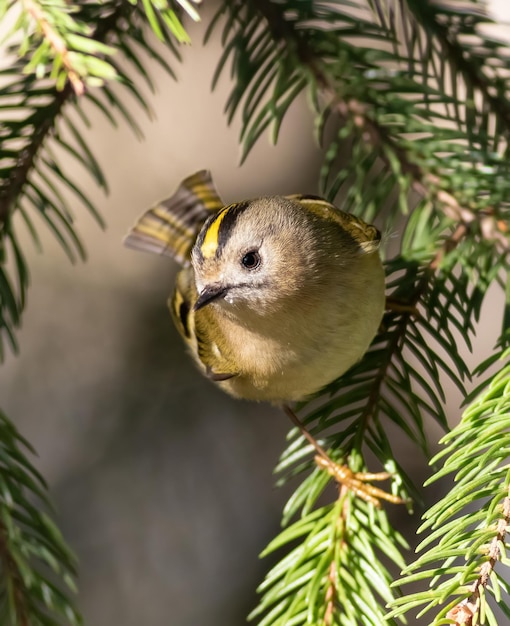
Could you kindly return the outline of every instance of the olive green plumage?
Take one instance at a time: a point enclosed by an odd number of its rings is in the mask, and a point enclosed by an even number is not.
[[[378,253],[380,235],[376,228],[316,197],[299,195],[264,197],[224,206],[217,193],[208,172],[202,171],[186,179],[171,198],[155,206],[142,216],[125,240],[127,246],[171,255],[182,265],[169,306],[175,323],[203,372],[225,390],[235,396],[278,403],[302,399],[315,393],[340,375],[362,357],[377,330],[384,310],[384,274]]]

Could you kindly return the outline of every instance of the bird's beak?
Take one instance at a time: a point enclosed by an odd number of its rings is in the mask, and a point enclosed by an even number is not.
[[[228,289],[226,286],[219,284],[213,284],[205,287],[201,292],[193,308],[195,312],[207,305],[211,302],[217,299],[224,297]]]

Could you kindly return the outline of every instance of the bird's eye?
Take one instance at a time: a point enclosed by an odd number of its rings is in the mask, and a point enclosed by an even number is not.
[[[243,267],[249,270],[256,269],[260,264],[261,260],[258,251],[254,250],[246,253],[242,258],[241,263]]]

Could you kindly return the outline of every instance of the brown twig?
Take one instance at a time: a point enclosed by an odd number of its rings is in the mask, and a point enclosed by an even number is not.
[[[490,576],[501,556],[500,546],[504,541],[507,534],[507,529],[510,522],[510,488],[509,493],[504,499],[502,509],[502,516],[497,523],[495,535],[488,547],[488,560],[481,566],[479,575],[475,582],[471,585],[470,592],[470,596],[459,603],[447,613],[446,618],[453,620],[456,626],[471,626],[473,622],[473,618],[478,612],[480,607],[481,589],[486,587],[490,580]]]
[[[324,626],[331,626],[334,614],[335,604],[335,600],[337,593],[336,585],[337,569],[335,560],[331,560],[328,576],[328,585],[325,596],[326,608],[324,615],[324,621],[323,619]]]
[[[349,488],[340,483],[338,500],[341,505],[341,511],[335,523],[335,535],[334,542],[337,547],[337,551],[341,551],[347,548],[348,544],[345,537],[346,524],[349,514],[350,501],[348,497]],[[336,559],[332,558],[328,572],[327,583],[328,584],[325,595],[326,607],[324,613],[323,626],[331,626],[333,622],[336,600],[338,596],[337,586],[338,576],[338,569]]]
[[[28,13],[32,18],[55,53],[61,57],[62,65],[66,68],[68,80],[77,96],[83,95],[85,91],[85,84],[78,72],[74,67],[70,58],[68,50],[64,40],[60,36],[51,26],[48,21],[45,14],[40,5],[32,0],[23,0],[23,3]]]

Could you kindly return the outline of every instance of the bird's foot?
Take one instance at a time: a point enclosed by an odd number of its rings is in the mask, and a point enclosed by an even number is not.
[[[331,459],[327,453],[302,423],[291,408],[287,405],[281,405],[284,411],[294,424],[298,427],[302,434],[313,447],[316,452],[315,461],[318,467],[327,471],[335,479],[337,483],[352,491],[357,496],[379,508],[381,507],[380,500],[384,500],[396,504],[401,504],[405,502],[399,497],[376,487],[370,485],[368,481],[382,481],[391,477],[391,474],[387,472],[373,473],[361,472],[355,473],[348,467],[337,463]]]
[[[381,509],[380,500],[385,500],[394,504],[401,504],[405,502],[399,497],[372,485],[367,481],[382,481],[391,477],[391,473],[385,472],[376,473],[362,472],[355,473],[349,467],[336,463],[329,458],[321,455],[315,455],[315,461],[318,467],[327,471],[338,483],[354,493],[355,495]]]

